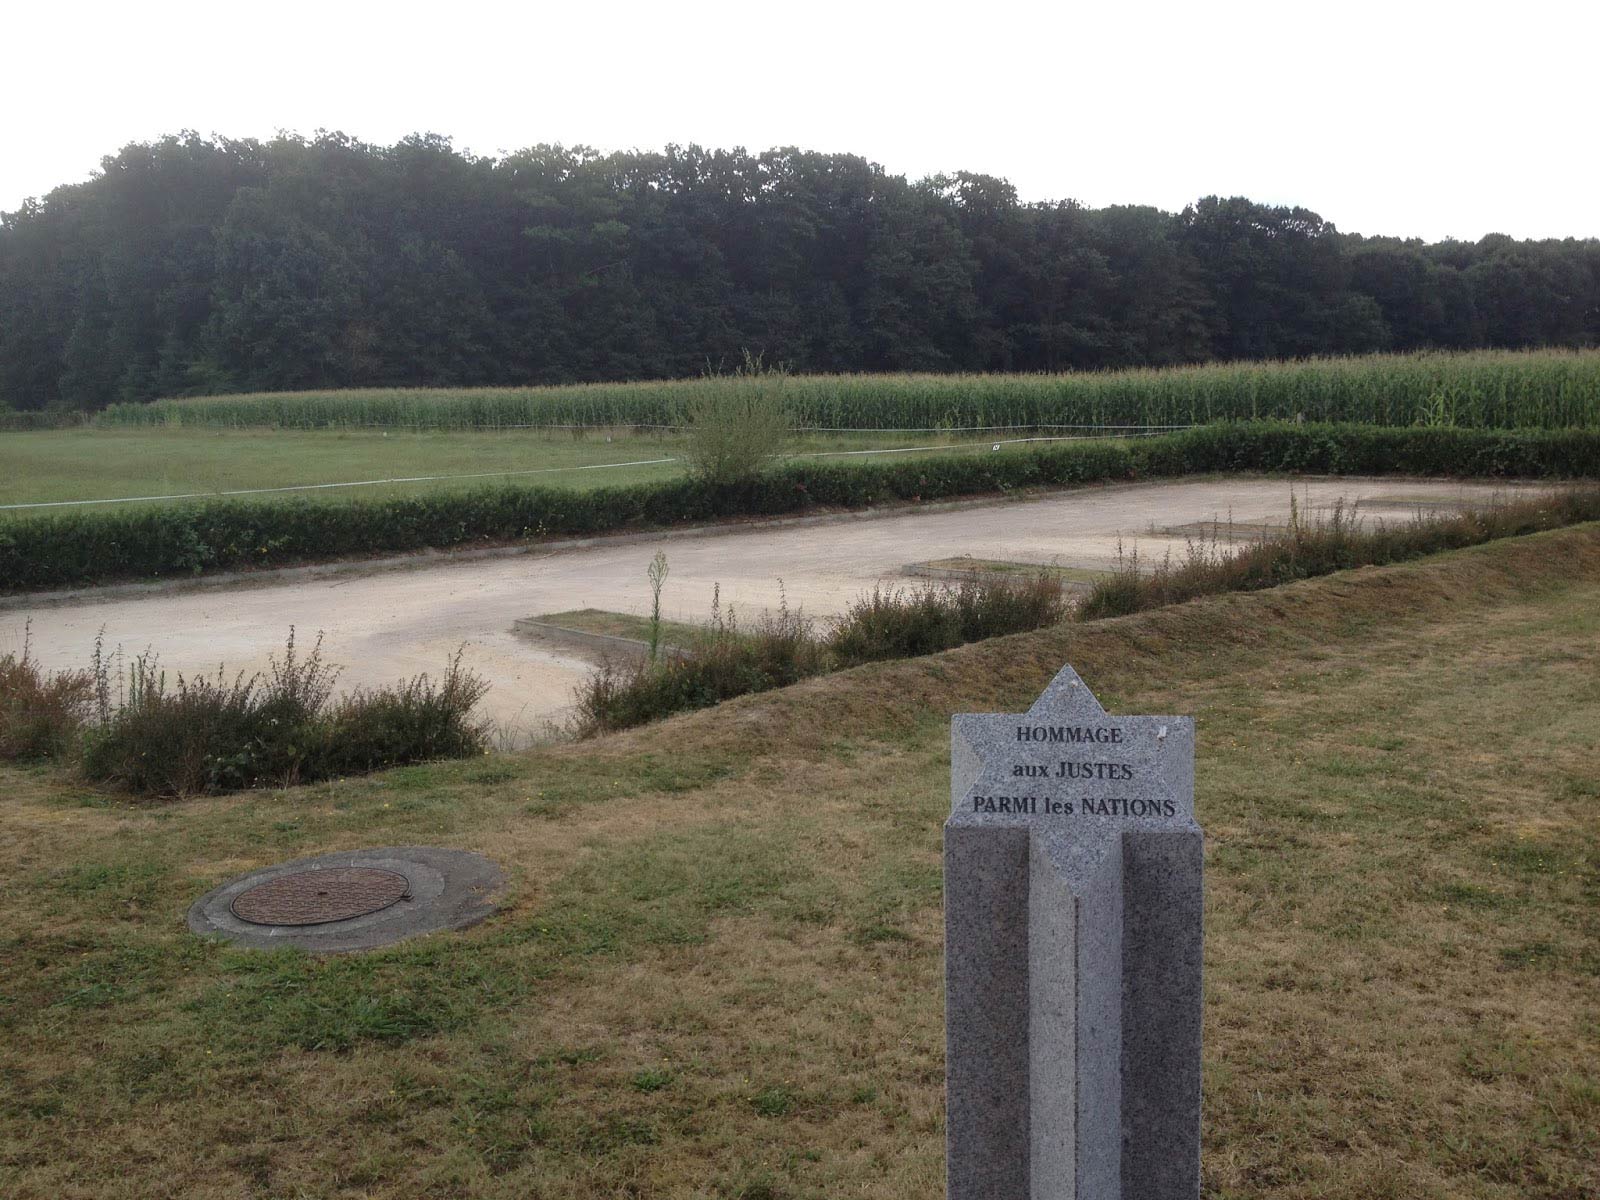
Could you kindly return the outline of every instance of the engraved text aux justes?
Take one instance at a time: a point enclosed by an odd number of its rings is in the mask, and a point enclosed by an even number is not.
[[[1060,761],[1053,772],[1048,764],[1022,763],[1013,765],[1011,774],[1015,778],[1052,778],[1079,780],[1131,780],[1133,775],[1132,765],[1119,763],[1084,763]]]

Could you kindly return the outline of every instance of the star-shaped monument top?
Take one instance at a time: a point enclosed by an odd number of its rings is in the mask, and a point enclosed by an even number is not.
[[[1069,665],[1061,670],[1025,714],[960,714],[952,717],[952,825],[1024,825],[1046,835],[1053,855],[1072,875],[1092,870],[1111,842],[1126,830],[1196,829],[1193,808],[1193,718],[1160,716],[1111,716]]]

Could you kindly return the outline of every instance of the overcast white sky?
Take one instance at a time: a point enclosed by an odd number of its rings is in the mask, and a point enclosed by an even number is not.
[[[8,45],[0,81],[0,211],[91,173],[118,146],[187,128],[239,137],[332,128],[381,144],[418,130],[451,135],[458,147],[489,155],[540,142],[584,143],[603,149],[657,148],[669,142],[856,152],[910,177],[963,168],[1008,177],[1026,200],[1074,198],[1093,206],[1141,202],[1172,210],[1210,192],[1309,206],[1346,231],[1474,239],[1491,230],[1520,237],[1599,236],[1600,4],[1582,3],[1292,3],[936,3],[745,2],[561,3],[201,3],[15,3],[0,12],[0,35]]]

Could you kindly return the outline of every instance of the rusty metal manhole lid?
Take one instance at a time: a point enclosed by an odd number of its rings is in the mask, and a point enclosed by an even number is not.
[[[232,913],[241,920],[254,924],[280,926],[306,926],[347,920],[384,910],[407,896],[410,884],[405,876],[392,871],[366,867],[311,869],[284,875],[255,886],[237,896],[230,906]]]

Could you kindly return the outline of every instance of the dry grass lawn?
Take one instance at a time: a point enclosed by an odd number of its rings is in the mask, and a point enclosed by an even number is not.
[[[926,659],[863,668],[595,742],[291,790],[133,809],[47,770],[0,770],[0,1197],[75,1197],[918,1198],[942,1195],[941,823],[948,807],[947,714],[1023,707],[1068,658],[1114,712],[1194,712],[1200,728],[1198,811],[1208,836],[1204,1177],[1207,1197],[1574,1199],[1600,1193],[1600,527],[1588,525],[1419,562],[976,645]],[[340,959],[233,951],[186,934],[186,905],[225,877],[288,857],[360,846],[435,842],[490,853],[514,878],[507,910],[475,930]]]

